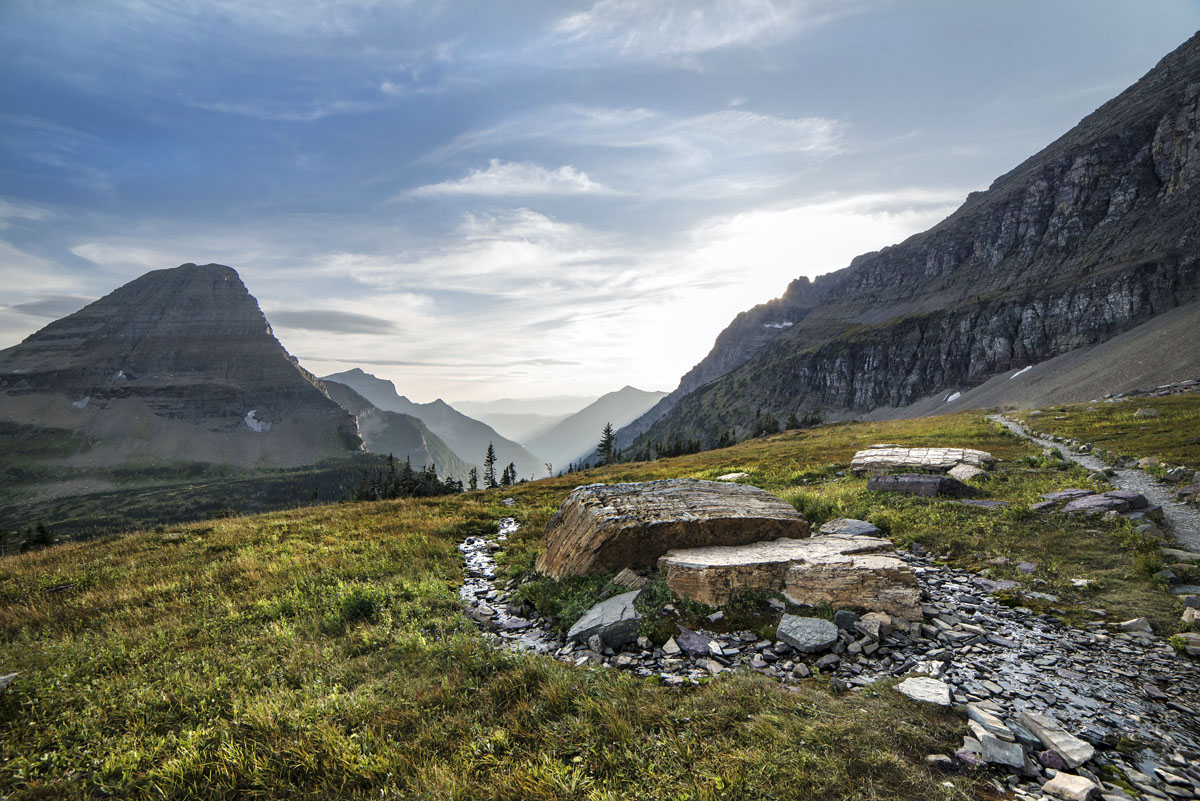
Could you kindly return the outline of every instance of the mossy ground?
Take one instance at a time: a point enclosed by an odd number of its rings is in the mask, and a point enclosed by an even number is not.
[[[610,670],[577,669],[543,657],[504,652],[487,643],[463,613],[457,593],[462,577],[457,542],[512,514],[523,524],[498,560],[512,576],[526,572],[539,551],[544,523],[573,486],[581,483],[749,472],[750,481],[788,498],[817,522],[837,515],[870,518],[901,543],[918,542],[976,568],[995,555],[1038,562],[1042,589],[1060,594],[1068,612],[1074,603],[1111,609],[1113,617],[1144,613],[1162,625],[1177,614],[1172,600],[1146,577],[1155,547],[1122,525],[1024,513],[1020,505],[1051,489],[1089,484],[1084,472],[1021,461],[1032,449],[976,414],[917,421],[829,426],[660,462],[622,465],[493,491],[438,498],[313,507],[104,538],[0,559],[0,672],[22,671],[0,701],[0,792],[9,798],[304,798],[555,799],[559,798],[950,799],[990,794],[989,785],[976,777],[933,774],[922,757],[955,746],[965,727],[958,713],[919,706],[885,688],[836,695],[821,678],[786,687],[757,675],[726,675],[702,687],[673,689]],[[985,448],[1006,461],[982,492],[1014,505],[997,513],[926,499],[868,494],[863,479],[839,476],[856,448],[880,441],[917,445],[951,444]],[[1067,579],[1078,576],[1100,579],[1086,594],[1070,589]]]

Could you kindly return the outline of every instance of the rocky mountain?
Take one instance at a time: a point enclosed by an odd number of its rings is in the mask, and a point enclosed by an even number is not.
[[[450,405],[467,415],[479,419],[493,415],[509,415],[526,414],[562,418],[580,410],[595,400],[593,396],[557,395],[551,396],[516,398],[505,398],[488,401],[450,401]]]
[[[199,462],[246,467],[291,467],[363,452],[353,418],[329,398],[321,382],[302,368],[275,338],[264,315],[235,270],[223,265],[188,265],[147,273],[73,314],[49,324],[17,345],[0,352],[0,421],[16,438],[69,467],[143,467],[184,462]]]
[[[392,455],[399,461],[409,460],[415,469],[432,465],[440,476],[450,476],[465,481],[471,466],[456,455],[454,451],[414,416],[379,409],[349,387],[332,380],[325,380],[324,384],[331,398],[355,417],[360,435],[368,451],[381,455]]]
[[[610,422],[617,429],[638,418],[668,393],[644,391],[627,385],[620,390],[606,394],[575,414],[568,417],[542,434],[528,442],[529,448],[542,455],[555,466],[556,470],[566,468],[569,463],[583,459],[595,449],[605,425]]]
[[[1195,221],[1200,218],[1200,33],[1165,58],[1137,83],[1090,115],[1061,138],[993,182],[986,191],[972,193],[955,213],[933,228],[892,247],[858,257],[846,268],[811,281],[797,278],[780,298],[740,314],[717,340],[711,353],[684,378],[677,390],[620,433],[619,444],[664,442],[676,436],[711,445],[724,431],[751,434],[756,412],[769,412],[779,419],[816,410],[839,417],[904,406],[942,391],[964,391],[996,376],[1110,339],[1172,309],[1200,298],[1200,246]]]
[[[472,416],[490,426],[503,436],[518,442],[527,442],[539,436],[565,419],[570,415],[549,415],[506,413],[496,414],[476,414]]]
[[[497,473],[510,462],[515,463],[519,478],[531,478],[545,475],[544,461],[531,453],[521,445],[502,436],[489,426],[458,411],[441,399],[425,404],[416,403],[399,394],[391,382],[355,368],[349,371],[328,375],[325,379],[346,385],[381,410],[410,415],[417,418],[459,456],[465,463],[481,467],[489,443],[493,443],[497,456]]]

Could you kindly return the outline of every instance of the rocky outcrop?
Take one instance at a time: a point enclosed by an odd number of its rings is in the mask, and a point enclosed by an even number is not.
[[[961,448],[924,448],[872,447],[855,453],[851,463],[851,471],[858,475],[884,473],[897,469],[915,468],[929,472],[947,472],[961,464],[988,470],[996,461],[995,457],[985,451]]]
[[[889,492],[898,492],[929,497],[937,497],[942,496],[956,498],[968,497],[977,493],[973,488],[949,476],[905,473],[896,475],[881,475],[873,476],[868,480],[867,487],[868,491]]]
[[[710,447],[723,432],[749,433],[757,412],[769,412],[778,419],[815,410],[847,416],[883,407],[902,407],[942,390],[948,398],[1003,371],[1020,369],[1079,347],[1107,340],[1153,317],[1200,298],[1200,248],[1193,225],[1200,210],[1200,34],[1163,59],[1151,72],[1057,141],[993,183],[987,191],[970,194],[961,208],[940,224],[893,247],[856,258],[847,269],[824,276],[738,318],[719,338],[714,349],[673,394],[619,435],[623,447],[697,439]],[[782,329],[763,329],[769,320],[791,323]]]
[[[89,443],[65,461],[70,465],[111,467],[120,465],[191,461],[269,467],[295,466],[361,451],[362,445],[352,417],[329,398],[322,383],[299,365],[278,342],[257,303],[234,270],[226,266],[186,264],[176,268],[149,272],[71,315],[52,323],[0,354],[0,418],[19,424],[79,432]]]
[[[806,606],[829,605],[836,609],[849,608],[883,612],[912,621],[921,621],[921,596],[916,577],[910,568],[891,549],[887,552],[864,552],[848,548],[844,550],[833,549],[794,561],[788,568],[784,576],[783,595],[793,603]],[[851,537],[847,542],[856,543],[873,538]],[[817,542],[833,538],[820,537]]]
[[[808,537],[808,523],[792,506],[759,488],[746,485],[688,479],[673,479],[649,482],[608,485],[596,484],[576,488],[547,524],[547,548],[536,564],[539,571],[557,577],[625,568],[650,568],[670,549],[714,545],[741,545],[767,538]]]

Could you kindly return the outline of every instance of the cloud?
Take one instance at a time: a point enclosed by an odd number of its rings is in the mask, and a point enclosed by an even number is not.
[[[570,165],[563,165],[552,171],[536,164],[506,162],[492,158],[487,169],[474,171],[469,175],[459,180],[421,186],[406,193],[411,196],[473,195],[494,196],[526,196],[547,195],[614,194],[610,190],[591,180],[585,172],[579,171]]]
[[[38,222],[55,216],[51,210],[43,206],[4,198],[0,198],[0,230],[10,227],[14,220]]]
[[[273,326],[311,331],[354,334],[385,334],[397,331],[395,321],[364,314],[333,310],[309,309],[311,310],[282,310],[272,312],[269,319]]]
[[[57,319],[68,315],[93,302],[95,298],[70,295],[50,295],[40,299],[11,305],[5,308],[11,311],[38,317]]]
[[[491,362],[464,362],[422,361],[364,358],[341,358],[333,359],[322,357],[311,356],[302,358],[307,361],[356,365],[415,367],[476,368],[501,368],[523,366],[545,367],[580,366],[581,362],[546,358]]]
[[[679,61],[714,51],[741,46],[761,46],[781,41],[801,29],[815,26],[860,10],[866,4],[853,0],[599,0],[591,8],[562,17],[552,24],[543,46],[554,48],[563,59],[586,60],[614,56],[635,61]]]
[[[244,102],[240,103],[192,101],[188,104],[195,108],[218,113],[231,114],[265,120],[292,122],[311,122],[339,114],[372,112],[385,108],[390,103],[377,101],[325,100],[323,101],[309,101],[296,104],[256,102]]]

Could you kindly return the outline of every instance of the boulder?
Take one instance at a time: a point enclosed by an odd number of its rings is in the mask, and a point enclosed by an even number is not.
[[[788,601],[799,605],[816,606],[827,603],[835,608],[858,608],[874,611],[880,611],[912,621],[922,620],[920,589],[915,575],[905,562],[890,552],[832,551],[815,553],[790,565],[784,577],[783,594]],[[873,538],[851,538],[851,543]]]
[[[968,464],[960,463],[948,471],[949,476],[963,482],[969,481],[973,479],[984,478],[988,478],[988,473],[984,470],[978,467]]]
[[[817,653],[833,646],[838,640],[838,629],[833,622],[821,618],[803,617],[787,614],[783,614],[777,629],[777,638],[801,653]]]
[[[670,550],[658,560],[658,568],[664,574],[668,587],[678,596],[714,606],[724,605],[739,594],[748,591],[769,593],[783,591],[788,569],[795,563],[821,559],[834,554],[892,551],[891,542],[880,538],[828,536],[808,539],[781,539],[736,546],[715,546]]]
[[[826,522],[819,528],[818,533],[822,535],[868,536],[875,536],[880,533],[879,529],[869,522],[855,519],[841,518]]]
[[[960,448],[915,448],[893,447],[873,447],[856,452],[851,463],[851,471],[857,474],[881,474],[897,469],[914,468],[942,473],[947,472],[961,464],[984,469],[990,468],[996,461],[995,457],[984,451]]]
[[[716,481],[724,481],[735,482],[749,477],[749,474],[745,472],[731,472],[717,477]]]
[[[604,600],[590,608],[568,631],[567,639],[586,643],[594,636],[598,636],[605,645],[612,648],[618,648],[636,639],[641,617],[634,607],[634,602],[641,591],[633,591]]]
[[[803,516],[785,501],[761,489],[743,484],[686,479],[608,485],[596,484],[575,488],[547,525],[547,549],[538,560],[537,567],[542,572],[556,578],[624,568],[649,568],[670,549],[718,545],[740,545],[778,537],[801,538],[809,536],[809,527]]]
[[[878,475],[870,477],[867,487],[869,491],[909,493],[929,497],[945,496],[957,498],[967,497],[976,494],[976,490],[956,479],[941,475],[919,474],[908,473],[895,475]]]
[[[951,691],[949,685],[936,679],[922,676],[913,676],[894,686],[897,691],[914,700],[946,706],[951,705]]]
[[[1042,787],[1043,791],[1053,796],[1070,801],[1091,801],[1101,796],[1101,787],[1086,777],[1066,773],[1060,771]]]
[[[1021,711],[1019,718],[1021,723],[1035,735],[1047,749],[1059,756],[1067,767],[1073,769],[1078,767],[1093,758],[1095,751],[1092,745],[1068,733],[1049,717],[1033,711],[1026,709]]]
[[[1149,407],[1143,407],[1145,408],[1140,408],[1135,411],[1133,416],[1136,418],[1148,419],[1149,418],[1155,418],[1159,417],[1161,413],[1157,409]]]
[[[680,633],[672,639],[676,642],[677,649],[690,656],[697,657],[708,655],[714,640],[705,634],[687,629],[677,625]]]

